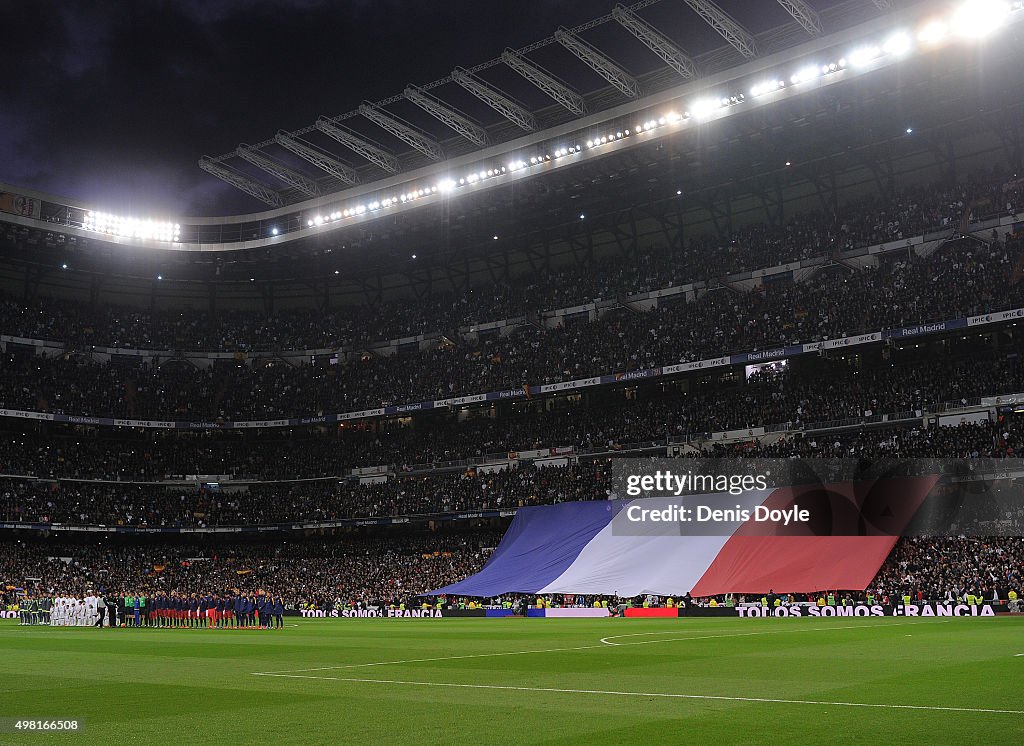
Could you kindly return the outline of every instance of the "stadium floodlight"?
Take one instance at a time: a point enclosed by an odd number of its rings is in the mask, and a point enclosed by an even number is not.
[[[922,27],[918,34],[918,40],[922,43],[928,45],[935,45],[939,44],[945,40],[948,34],[948,27],[946,23],[940,20],[932,20]]]
[[[781,89],[785,87],[785,81],[780,79],[776,80],[770,80],[754,85],[750,90],[750,95],[755,97],[764,95]]]
[[[898,57],[904,56],[910,52],[912,47],[912,42],[909,35],[904,32],[896,32],[886,39],[882,47],[883,51],[887,54]]]
[[[437,186],[438,190],[443,193],[449,193],[454,190],[456,186],[456,182],[449,178],[440,181]]]
[[[808,82],[816,79],[822,74],[822,70],[820,66],[812,64],[804,67],[791,76],[790,81],[793,84],[798,84]]]
[[[138,219],[108,214],[103,212],[89,211],[83,219],[82,229],[127,238],[168,242],[178,242],[180,238],[180,224],[163,221],[156,221],[149,219]]]
[[[848,56],[849,63],[852,67],[857,68],[863,67],[869,64],[881,55],[881,51],[879,47],[872,45],[867,45],[853,50]]]
[[[1002,0],[967,0],[954,11],[951,20],[951,26],[959,35],[969,38],[977,39],[988,35],[995,31],[1005,24],[1011,11],[1009,3]]]
[[[689,112],[694,118],[700,119],[708,116],[721,108],[721,103],[719,99],[714,99],[708,98],[695,101],[690,107]]]

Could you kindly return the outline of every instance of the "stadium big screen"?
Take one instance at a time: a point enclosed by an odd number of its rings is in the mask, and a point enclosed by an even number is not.
[[[1024,731],[1024,171],[1024,3],[1001,0],[571,0],[528,3],[138,2],[10,8],[0,105],[0,743],[165,743],[182,737],[284,743],[506,742],[1019,743]]]

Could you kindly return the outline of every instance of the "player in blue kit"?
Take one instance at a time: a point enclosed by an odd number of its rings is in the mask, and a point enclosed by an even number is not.
[[[276,628],[280,630],[283,626],[284,602],[282,597],[279,596],[273,599],[273,616]]]
[[[253,626],[255,609],[255,603],[251,595],[244,598],[245,620],[245,625],[247,628]]]

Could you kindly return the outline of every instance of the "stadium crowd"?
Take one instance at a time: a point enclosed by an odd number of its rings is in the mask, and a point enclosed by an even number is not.
[[[145,527],[205,527],[341,521],[347,519],[423,515],[486,510],[509,510],[524,506],[580,500],[601,500],[616,496],[611,477],[611,458],[599,457],[556,466],[538,467],[526,462],[503,471],[484,472],[473,469],[420,475],[400,475],[380,483],[330,480],[252,484],[242,488],[223,490],[195,486],[0,479],[0,522]],[[889,427],[785,439],[767,445],[752,441],[736,445],[710,445],[687,454],[691,457],[795,458],[816,459],[1008,458],[1020,456],[1024,425],[1019,417],[1009,416],[995,422],[974,422],[945,428]],[[1024,511],[1014,519],[1024,526]]]
[[[859,420],[888,414],[942,411],[943,405],[977,403],[978,397],[1024,392],[1024,373],[1015,344],[978,353],[970,347],[953,356],[950,348],[938,346],[923,364],[881,364],[853,367],[845,360],[819,361],[723,386],[696,386],[690,391],[634,401],[624,398],[602,405],[580,405],[549,410],[534,406],[523,412],[458,421],[453,416],[414,421],[411,426],[381,424],[379,429],[346,427],[316,434],[308,429],[282,433],[271,429],[258,434],[233,431],[169,433],[156,431],[133,437],[111,435],[104,429],[88,435],[7,431],[0,434],[0,473],[53,478],[107,479],[116,481],[161,480],[171,475],[207,474],[262,479],[314,478],[343,475],[349,467],[388,465],[400,471],[416,464],[446,463],[486,455],[571,445],[584,450],[615,450],[634,443],[667,443],[669,439],[698,441],[715,432],[765,426],[800,431],[816,424]]]
[[[385,357],[369,354],[346,360],[294,366],[277,360],[248,364],[225,360],[203,370],[181,357],[145,358],[122,356],[100,363],[88,352],[90,343],[166,349],[294,349],[382,337],[371,329],[386,328],[410,309],[425,319],[418,330],[451,329],[450,307],[475,306],[485,290],[381,307],[348,309],[325,318],[318,312],[298,312],[271,317],[224,312],[214,318],[190,311],[169,318],[115,306],[90,307],[56,300],[0,302],[0,332],[24,337],[56,339],[71,344],[68,355],[48,360],[10,344],[0,363],[0,407],[79,415],[171,419],[266,419],[358,410],[390,404],[508,389],[620,371],[635,370],[790,343],[808,342],[979,313],[1022,304],[1019,279],[1023,241],[1013,238],[984,244],[960,240],[925,258],[902,252],[861,269],[830,262],[809,281],[796,282],[787,274],[743,294],[720,284],[694,301],[667,303],[643,314],[621,307],[593,321],[571,319],[553,330],[524,324],[508,337],[494,336]],[[1022,187],[1016,178],[987,173],[952,188],[928,187],[903,190],[892,202],[872,198],[846,206],[839,218],[812,213],[795,217],[780,229],[762,225],[744,229],[723,246],[719,239],[693,239],[681,253],[665,249],[639,253],[635,260],[614,259],[520,282],[537,291],[499,313],[467,312],[476,321],[675,284],[686,280],[714,280],[729,272],[810,256],[829,256],[849,247],[912,236],[927,229],[959,227],[966,216],[1017,211]],[[348,331],[330,339],[309,337],[341,325]],[[405,321],[394,328],[413,331]]]
[[[154,361],[123,357],[108,363],[95,362],[90,356],[70,354],[54,359],[9,351],[0,362],[0,407],[78,415],[161,419],[273,419],[358,410],[392,404],[502,390],[715,357],[728,353],[823,340],[847,335],[983,313],[1024,304],[1015,273],[1024,239],[982,245],[960,241],[925,259],[902,257],[883,260],[878,267],[851,271],[838,265],[825,269],[811,282],[777,281],[740,295],[722,287],[691,303],[675,302],[641,314],[622,308],[594,321],[569,322],[554,330],[524,326],[511,336],[385,357],[369,356],[349,362],[293,365],[277,361],[252,366],[228,360],[200,370],[183,358]]]
[[[328,541],[320,540],[250,544],[220,544],[216,546],[143,544],[101,545],[3,542],[0,546],[0,593],[4,606],[15,604],[21,589],[30,588],[46,594],[81,596],[89,589],[103,594],[151,596],[160,591],[190,594],[260,593],[283,597],[289,606],[312,603],[322,607],[339,599],[346,604],[404,602],[412,596],[455,582],[479,570],[500,538],[500,533],[478,529],[474,531],[389,537],[357,536]]]
[[[235,351],[332,348],[452,329],[467,325],[521,316],[529,311],[551,309],[678,285],[902,239],[928,232],[956,228],[982,218],[1016,214],[1024,204],[1024,190],[1018,177],[998,170],[974,173],[965,183],[906,187],[887,197],[873,196],[842,203],[836,216],[813,212],[794,216],[782,226],[757,225],[740,230],[726,240],[715,236],[696,237],[678,250],[640,251],[634,259],[608,258],[593,266],[576,266],[487,288],[478,287],[463,295],[439,294],[413,303],[391,302],[371,307],[349,307],[332,312],[314,311],[283,312],[272,315],[222,311],[213,316],[198,310],[157,313],[113,305],[96,307],[50,299],[28,303],[8,298],[0,302],[0,332],[23,337],[64,341],[76,346],[93,345],[160,350]]]
[[[434,604],[440,599],[421,595],[461,579],[480,570],[501,537],[499,532],[473,531],[441,536],[423,536],[385,539],[366,536],[335,541],[310,540],[279,544],[226,544],[215,549],[176,545],[126,545],[106,547],[74,545],[19,545],[16,551],[0,550],[0,601],[6,609],[17,604],[26,589],[36,595],[81,597],[90,591],[113,596],[171,594],[265,595],[283,598],[288,607],[321,609]],[[798,601],[813,600],[828,591],[852,602],[897,603],[907,596],[915,602],[964,600],[969,594],[988,602],[1018,597],[1024,586],[1024,537],[910,537],[899,540],[866,592],[838,589],[777,589]],[[547,599],[554,604],[592,605],[594,597],[564,597],[560,594]],[[497,604],[522,597],[531,605],[536,597],[512,595],[481,601],[485,604]],[[716,598],[714,603],[723,605],[752,600],[753,597]],[[644,599],[607,598],[610,604],[644,603]],[[711,600],[686,598],[684,604],[707,605]],[[442,603],[457,604],[461,599],[442,596]]]
[[[1024,196],[1020,182],[996,173],[950,188],[924,187],[846,205],[839,216],[799,215],[780,228],[755,225],[726,240],[697,239],[676,250],[653,251],[573,269],[453,297],[320,314],[153,314],[112,306],[90,308],[60,301],[0,302],[0,333],[58,340],[80,349],[55,360],[10,345],[0,360],[0,407],[82,415],[197,420],[265,419],[322,414],[539,384],[958,317],[1023,305],[1024,239],[954,240],[929,257],[901,251],[866,267],[831,261],[807,282],[781,276],[745,293],[723,283],[691,302],[667,303],[643,314],[622,307],[596,320],[569,320],[554,330],[524,324],[512,336],[451,343],[427,351],[312,365],[223,363],[201,370],[184,358],[92,360],[89,344],[168,349],[252,350],[353,345],[701,280],[939,230],[955,234],[975,217],[1016,212]],[[543,469],[528,465],[489,474],[469,469],[430,475],[410,474],[400,467],[551,445],[603,450],[769,424],[798,429],[816,423],[927,409],[1024,388],[1016,343],[980,355],[932,357],[926,364],[858,367],[836,359],[731,385],[709,386],[638,403],[572,408],[378,430],[354,428],[322,435],[254,436],[238,433],[96,437],[7,432],[0,440],[0,474],[0,487],[0,521],[158,528],[241,526],[499,509],[614,496],[606,456]],[[461,579],[483,567],[499,531],[451,532],[386,538],[368,536],[260,544],[61,544],[55,540],[0,544],[0,592],[8,605],[27,587],[49,594],[258,593],[284,596],[292,606],[415,602],[420,593]],[[765,457],[1007,457],[1019,455],[1023,429],[1017,416],[937,428],[887,427],[701,447],[690,455]],[[874,582],[878,592],[940,599],[972,591],[992,595],[1021,584],[1022,540],[960,538],[902,540]],[[221,474],[279,479],[337,476],[350,466],[397,464],[399,475],[377,485],[328,478],[220,489],[129,483],[177,474]]]
[[[916,600],[955,601],[971,594],[989,601],[996,599],[1007,600],[1012,589],[1019,595],[1024,587],[1024,537],[964,537],[952,538],[906,537],[899,541],[871,585],[880,597],[886,593],[898,598],[908,594]]]

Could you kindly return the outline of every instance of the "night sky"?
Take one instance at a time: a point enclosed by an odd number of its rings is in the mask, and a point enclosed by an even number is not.
[[[77,199],[100,210],[149,217],[226,214],[259,210],[262,205],[197,168],[198,157],[229,152],[241,142],[255,142],[271,137],[279,129],[294,129],[312,123],[319,114],[335,115],[401,92],[408,82],[421,84],[447,75],[457,65],[469,67],[498,56],[506,46],[519,47],[550,35],[559,25],[572,26],[609,12],[616,0],[425,1],[375,0],[332,2],[325,0],[201,0],[92,2],[39,0],[6,5],[4,42],[0,57],[0,180],[4,182]],[[666,0],[656,12],[688,14],[682,0]],[[721,44],[708,28],[692,23],[707,44]],[[785,21],[776,3],[769,3],[776,13],[768,21]]]

